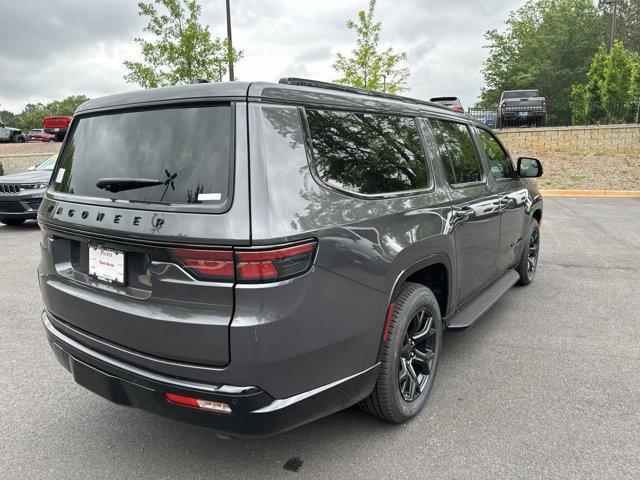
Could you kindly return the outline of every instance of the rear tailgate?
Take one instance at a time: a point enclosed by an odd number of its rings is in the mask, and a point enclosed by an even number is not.
[[[96,337],[113,348],[107,353],[118,357],[118,351],[142,354],[166,360],[211,366],[223,366],[229,363],[229,327],[234,311],[233,281],[216,278],[202,278],[175,258],[177,249],[229,250],[235,245],[248,245],[250,240],[247,183],[246,135],[234,135],[235,121],[244,121],[246,108],[243,103],[228,103],[187,108],[165,108],[87,116],[75,119],[53,178],[53,183],[39,212],[39,220],[43,228],[42,259],[39,270],[45,308],[68,334],[79,331],[84,335]],[[122,189],[96,187],[100,180],[108,177],[114,179],[157,179],[157,184]]]

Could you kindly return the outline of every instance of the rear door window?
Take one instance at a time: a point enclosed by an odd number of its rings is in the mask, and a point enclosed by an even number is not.
[[[308,109],[306,113],[309,127],[316,171],[322,180],[328,184],[347,191],[366,195],[398,193],[429,188],[430,180],[422,144],[414,117]]]
[[[436,142],[439,148],[447,181],[451,185],[459,185],[482,181],[483,177],[481,166],[471,135],[466,125],[453,122],[432,119],[430,122],[433,128],[434,136]]]
[[[478,139],[479,139],[487,159],[492,176],[497,180],[510,179],[514,177],[514,170],[510,159],[508,155],[492,134],[485,130],[474,127],[474,130]]]
[[[229,199],[232,168],[232,114],[230,104],[217,106],[168,108],[80,117],[71,131],[54,177],[53,191],[80,196],[157,204],[223,204]],[[105,188],[105,181],[115,181]]]

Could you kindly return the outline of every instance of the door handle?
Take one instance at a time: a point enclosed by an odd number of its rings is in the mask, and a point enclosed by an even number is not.
[[[470,218],[474,211],[471,207],[466,206],[459,209],[458,209],[453,212],[453,216],[457,219],[466,220]]]

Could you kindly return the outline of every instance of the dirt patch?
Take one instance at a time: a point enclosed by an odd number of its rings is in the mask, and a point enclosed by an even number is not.
[[[51,155],[58,152],[62,144],[63,143],[47,142],[31,142],[29,143],[0,143],[0,156],[17,155]]]
[[[613,153],[604,148],[588,152],[578,149],[568,150],[564,149],[534,148],[528,148],[525,155],[536,157],[542,161],[544,169],[544,174],[538,181],[539,187],[547,189],[577,189],[600,190],[640,190],[640,151],[632,150],[621,153]],[[514,160],[523,155],[514,150],[513,155]]]

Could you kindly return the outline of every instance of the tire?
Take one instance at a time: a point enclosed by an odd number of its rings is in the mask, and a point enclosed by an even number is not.
[[[1,221],[0,219],[0,223],[2,223],[9,226],[17,226],[21,225],[25,223],[25,219],[2,219]]]
[[[438,303],[432,291],[421,284],[407,283],[396,300],[391,320],[388,338],[382,348],[381,362],[378,380],[372,394],[360,403],[360,407],[366,412],[392,423],[403,423],[411,419],[423,409],[435,379],[442,348],[442,320]]]
[[[526,239],[517,269],[520,276],[519,285],[529,285],[533,280],[535,276],[539,256],[540,234],[539,223],[534,217],[531,221]]]

